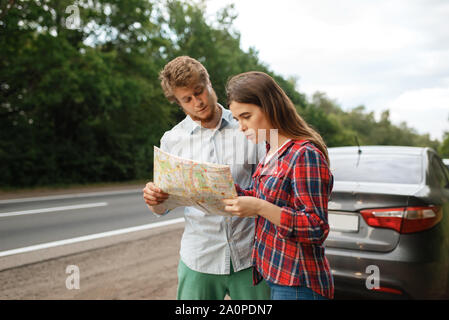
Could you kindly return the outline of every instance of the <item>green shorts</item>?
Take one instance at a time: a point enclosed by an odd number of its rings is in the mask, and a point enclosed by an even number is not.
[[[233,271],[232,262],[231,265],[231,271],[229,275],[219,275],[203,273],[195,271],[189,268],[180,259],[178,267],[178,281],[177,300],[223,300],[227,294],[233,300],[270,300],[270,289],[264,280],[254,287],[252,281],[252,268],[248,268],[237,272]]]

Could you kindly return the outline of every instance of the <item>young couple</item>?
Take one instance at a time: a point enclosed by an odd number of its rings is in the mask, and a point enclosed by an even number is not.
[[[229,80],[226,88],[229,111],[218,103],[207,72],[201,63],[189,57],[183,56],[170,61],[160,73],[161,85],[168,100],[177,103],[186,114],[186,118],[172,129],[164,134],[161,140],[161,149],[179,156],[195,160],[222,163],[234,157],[233,150],[223,148],[225,136],[224,130],[237,130],[236,143],[244,146],[250,160],[252,155],[261,162],[256,165],[248,163],[231,163],[231,170],[239,197],[223,200],[226,211],[232,213],[232,218],[220,216],[210,216],[193,207],[183,208],[185,216],[185,230],[181,241],[180,260],[178,267],[178,299],[223,299],[227,293],[231,299],[305,299],[316,300],[333,298],[333,279],[323,245],[329,231],[327,213],[328,201],[333,185],[333,177],[329,169],[329,161],[326,146],[319,134],[307,125],[285,93],[269,75],[261,72],[248,72],[237,75]],[[143,197],[149,208],[157,215],[168,214],[163,202],[170,196],[150,181],[143,190]],[[261,143],[266,143],[266,151],[256,147]],[[188,144],[193,139],[202,142],[195,144]]]

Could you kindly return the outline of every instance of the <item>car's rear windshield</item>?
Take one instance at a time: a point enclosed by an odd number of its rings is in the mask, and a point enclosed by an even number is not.
[[[415,184],[419,184],[422,180],[422,162],[420,156],[408,155],[389,155],[383,154],[379,155],[369,154],[361,154],[360,159],[356,151],[354,155],[344,154],[330,154],[331,169],[334,176],[335,181],[375,182],[386,183]]]

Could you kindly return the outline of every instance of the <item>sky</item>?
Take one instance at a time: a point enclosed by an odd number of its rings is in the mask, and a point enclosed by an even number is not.
[[[207,0],[207,13],[212,21],[217,10],[233,2],[238,16],[233,26],[241,33],[241,47],[245,50],[253,46],[259,53],[259,58],[274,72],[285,77],[294,76],[298,78],[297,89],[309,98],[317,91],[325,92],[329,98],[335,101],[346,111],[363,104],[368,112],[373,111],[378,119],[382,111],[389,109],[391,121],[395,124],[405,122],[420,134],[429,133],[432,139],[442,140],[444,131],[449,131],[449,19],[449,0],[280,0]]]

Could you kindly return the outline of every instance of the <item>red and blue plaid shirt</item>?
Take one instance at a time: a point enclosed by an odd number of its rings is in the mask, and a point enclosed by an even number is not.
[[[325,297],[332,299],[334,291],[333,279],[323,244],[329,232],[328,217],[328,202],[333,186],[333,177],[324,156],[316,146],[307,140],[291,140],[281,148],[275,156],[265,165],[263,159],[259,164],[254,174],[251,187],[247,190],[242,189],[236,184],[237,191],[240,196],[253,196],[270,202],[282,208],[279,227],[261,216],[257,216],[255,226],[255,235],[252,255],[253,263],[253,283],[257,284],[263,279],[280,285],[295,286],[306,286]]]

